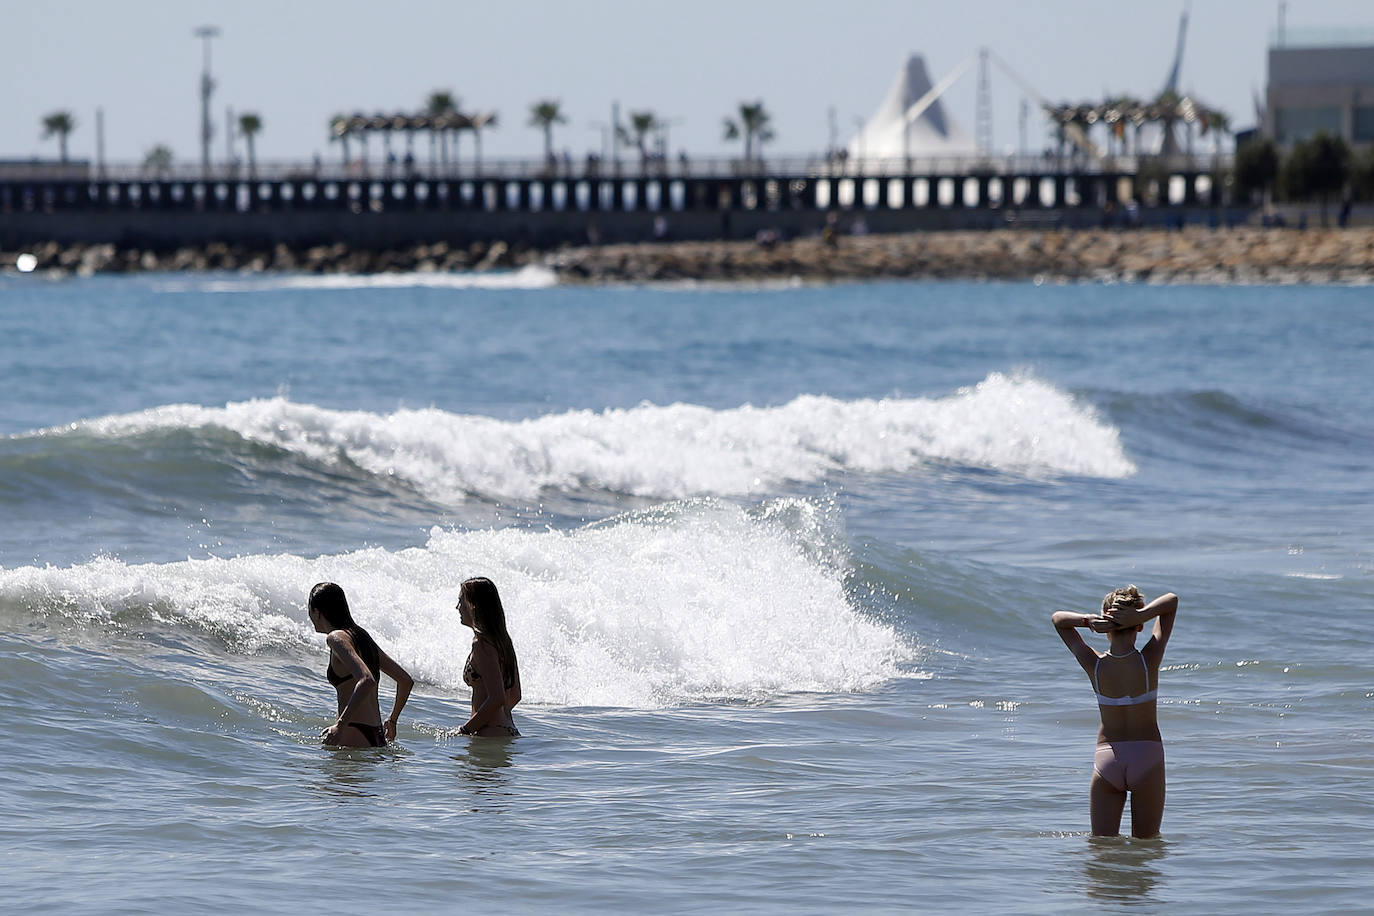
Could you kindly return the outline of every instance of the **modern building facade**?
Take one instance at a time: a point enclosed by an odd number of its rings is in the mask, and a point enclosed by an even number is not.
[[[1268,76],[1263,134],[1281,147],[1288,147],[1321,131],[1342,138],[1353,147],[1367,147],[1374,143],[1374,36],[1346,35],[1296,36],[1291,40],[1282,40],[1268,51]]]

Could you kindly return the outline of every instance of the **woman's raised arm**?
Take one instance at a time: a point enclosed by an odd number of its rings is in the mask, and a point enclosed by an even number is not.
[[[1108,632],[1114,625],[1107,618],[1099,615],[1088,615],[1066,610],[1056,610],[1052,615],[1052,623],[1066,646],[1075,657],[1086,672],[1090,673],[1098,658],[1097,653],[1085,643],[1077,631],[1077,627],[1084,627],[1100,633]]]
[[[1163,594],[1139,609],[1129,608],[1114,609],[1108,617],[1114,625],[1128,627],[1138,626],[1151,619],[1155,620],[1151,639],[1141,651],[1155,656],[1152,661],[1158,665],[1171,634],[1179,600],[1177,595],[1171,592]]]

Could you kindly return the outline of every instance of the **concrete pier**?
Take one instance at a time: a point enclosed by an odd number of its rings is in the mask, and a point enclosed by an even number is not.
[[[261,178],[127,177],[91,180],[42,176],[0,178],[0,246],[45,240],[162,246],[210,241],[304,245],[335,241],[382,246],[441,240],[457,243],[496,239],[545,247],[569,242],[744,238],[769,230],[788,236],[820,232],[835,213],[874,232],[994,228],[1025,222],[1085,228],[1120,218],[1125,200],[1140,201],[1137,222],[1163,224],[1216,219],[1223,200],[1209,171],[1196,167],[1148,178],[1126,170],[1054,171],[1003,163],[996,169],[867,174],[825,169],[745,170],[750,174],[671,173],[666,169],[608,175],[590,168],[578,174],[530,174],[526,168],[455,177],[278,174]],[[1225,212],[1228,222],[1245,211]]]

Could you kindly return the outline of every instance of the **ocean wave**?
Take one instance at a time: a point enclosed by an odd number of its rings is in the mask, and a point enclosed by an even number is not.
[[[1137,470],[1123,451],[1117,429],[1101,421],[1094,410],[1043,381],[994,373],[978,384],[941,398],[843,400],[807,394],[781,406],[716,409],[681,403],[599,411],[581,410],[513,422],[430,409],[401,409],[389,414],[336,410],[274,398],[232,403],[220,408],[181,404],[73,423],[22,436],[120,439],[188,429],[225,429],[252,443],[276,447],[316,463],[352,465],[374,475],[402,481],[439,503],[455,503],[469,497],[531,499],[543,491],[599,490],[665,500],[705,496],[741,497],[767,494],[788,483],[811,483],[841,473],[905,473],[932,462],[958,464],[1032,476],[1126,477]]]
[[[1374,438],[1356,416],[1327,405],[1305,405],[1272,400],[1243,399],[1222,390],[1205,389],[1150,393],[1099,392],[1093,398],[1125,431],[1141,463],[1172,468],[1175,476],[1199,469],[1220,476],[1220,486],[1237,486],[1250,493],[1255,478],[1273,479],[1276,466],[1288,466],[1292,472],[1300,463],[1318,474],[1323,466],[1336,472],[1335,479],[1349,479],[1346,470],[1374,445]]]
[[[712,500],[673,503],[570,531],[433,529],[425,546],[392,551],[376,548],[310,559],[285,554],[136,565],[105,557],[78,566],[0,569],[0,612],[15,625],[32,616],[78,630],[158,636],[193,651],[209,635],[225,651],[241,654],[324,652],[304,613],[304,598],[315,581],[330,580],[343,584],[359,621],[418,679],[441,688],[462,690],[461,673],[471,636],[453,609],[460,582],[469,575],[488,575],[500,586],[519,657],[525,696],[532,702],[568,706],[652,707],[720,698],[750,701],[781,693],[864,691],[896,676],[915,651],[894,629],[867,616],[846,593],[848,558],[835,509],[824,502],[782,498],[746,509]]]
[[[1111,392],[1102,394],[1102,405],[1112,416],[1126,420],[1130,427],[1142,426],[1207,442],[1213,447],[1250,450],[1260,443],[1265,447],[1298,444],[1308,449],[1314,439],[1339,445],[1364,444],[1374,441],[1363,424],[1350,424],[1345,416],[1325,416],[1309,407],[1270,402],[1260,403],[1249,402],[1227,392],[1213,389],[1204,389],[1144,394]]]

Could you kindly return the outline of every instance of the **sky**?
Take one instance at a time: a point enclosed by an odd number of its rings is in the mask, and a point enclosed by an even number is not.
[[[935,82],[987,46],[1049,101],[1095,101],[1110,93],[1150,97],[1162,88],[1172,61],[1180,13],[1191,12],[1180,87],[1243,127],[1255,124],[1253,97],[1265,88],[1266,51],[1283,5],[1288,28],[1374,29],[1374,2],[1363,0],[883,0],[810,0],[574,0],[393,0],[387,3],[352,0],[118,0],[0,0],[0,160],[57,156],[57,141],[41,139],[43,115],[70,110],[78,125],[68,141],[72,158],[96,158],[96,109],[103,110],[106,161],[138,163],[155,144],[170,147],[179,163],[200,159],[200,82],[204,42],[191,34],[198,25],[215,24],[221,33],[212,43],[214,160],[224,159],[226,109],[257,114],[264,124],[255,142],[258,161],[338,157],[326,125],[336,112],[418,112],[432,91],[452,91],[465,112],[496,112],[500,126],[482,137],[485,158],[541,156],[542,133],[527,124],[532,102],[557,99],[569,121],[555,129],[554,146],[577,157],[601,148],[615,102],[622,115],[647,109],[669,123],[668,150],[700,156],[734,155],[740,142],[724,140],[722,121],[746,101],[761,100],[773,117],[772,156],[826,150],[833,126],[842,145],[875,110],[909,54],[921,53]],[[1022,89],[995,66],[989,75],[994,149],[1009,152],[1019,146]],[[976,65],[943,97],[947,114],[975,136]],[[1027,146],[1038,151],[1049,141],[1042,119],[1031,116]]]

